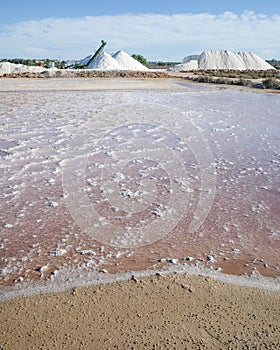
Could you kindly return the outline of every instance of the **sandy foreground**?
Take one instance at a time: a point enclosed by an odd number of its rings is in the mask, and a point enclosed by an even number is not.
[[[64,292],[44,294],[31,297],[24,297],[2,302],[0,315],[1,333],[1,349],[279,349],[280,344],[279,333],[280,325],[279,314],[280,306],[279,293],[265,289],[240,286],[215,280],[207,276],[191,276],[174,273],[170,275],[158,275],[142,278],[132,278],[131,280],[89,287],[75,287]]]
[[[207,276],[172,273],[166,275],[156,274],[148,277],[136,277],[129,280],[84,287],[74,287],[62,292],[51,292],[30,296],[23,296],[0,302],[0,349],[136,349],[280,349],[280,320],[279,315],[280,305],[279,292],[263,288],[250,287],[219,281]],[[188,89],[188,85],[180,85],[175,79],[133,79],[129,80],[109,79],[62,79],[44,80],[36,79],[36,85],[33,79],[4,79],[0,80],[0,91],[45,90],[162,89]],[[206,85],[195,85],[203,90],[213,88]]]
[[[0,78],[0,91],[20,91],[24,90],[33,91],[47,91],[52,90],[63,91],[80,90],[78,91],[89,90],[142,90],[146,89],[151,90],[169,90],[188,89],[192,90],[195,86],[195,90],[222,89],[227,88],[237,90],[252,91],[256,93],[268,93],[279,94],[278,90],[261,89],[248,87],[244,86],[226,85],[221,84],[217,85],[208,83],[198,83],[186,80],[188,76],[192,77],[192,74],[188,74],[177,72],[168,72],[168,78],[141,78],[137,77],[125,78],[57,78],[50,79],[36,78],[20,78],[16,79],[10,78]],[[256,83],[261,81],[256,81]]]
[[[109,79],[103,78],[86,79],[86,78],[72,78],[38,79],[22,78],[18,79],[2,78],[0,81],[0,91],[17,91],[26,90],[30,91],[37,90],[104,90],[112,89],[116,90],[131,89],[164,89],[181,88],[177,83],[176,78],[172,79],[173,78],[168,79],[164,78],[160,79],[149,79],[133,78],[129,79],[113,78]]]

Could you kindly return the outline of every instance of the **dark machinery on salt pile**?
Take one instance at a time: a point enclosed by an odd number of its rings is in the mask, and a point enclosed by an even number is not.
[[[101,40],[101,45],[98,49],[92,56],[89,60],[85,65],[85,68],[87,68],[91,63],[97,59],[102,55],[104,51],[104,47],[105,47],[107,43],[103,40]]]
[[[86,63],[81,63],[81,61],[76,61],[75,63],[67,67],[69,68],[80,69],[84,69],[88,68],[90,64],[100,57],[103,53],[104,52],[104,48],[107,44],[108,43],[103,40],[101,40],[101,44],[100,46],[95,52],[89,59]]]

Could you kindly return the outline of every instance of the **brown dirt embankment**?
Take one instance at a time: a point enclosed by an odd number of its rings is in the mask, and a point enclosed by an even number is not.
[[[4,74],[1,78],[168,78],[169,76],[167,72],[161,71],[106,71],[84,70],[67,70],[47,71],[47,70],[40,73],[31,72],[19,73]]]

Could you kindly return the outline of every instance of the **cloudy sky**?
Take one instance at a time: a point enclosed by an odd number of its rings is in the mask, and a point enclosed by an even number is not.
[[[0,58],[12,58],[16,57],[33,58],[77,59],[82,58],[92,53],[99,45],[101,39],[106,40],[108,44],[105,50],[112,52],[122,49],[131,54],[135,53],[144,55],[148,60],[181,61],[184,56],[199,53],[206,49],[220,49],[236,51],[252,51],[265,59],[280,58],[280,0],[210,0],[118,0],[84,0],[80,1],[48,0],[42,3],[32,0],[14,0],[1,3],[0,20]]]

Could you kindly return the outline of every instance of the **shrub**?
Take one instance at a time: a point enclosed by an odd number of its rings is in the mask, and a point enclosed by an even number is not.
[[[240,78],[237,82],[236,84],[242,86],[252,86],[252,82],[249,80],[243,79],[245,78]]]
[[[280,84],[278,80],[272,78],[268,78],[268,79],[263,80],[262,84],[263,88],[268,89],[280,89]]]
[[[148,62],[147,62],[146,58],[141,55],[137,54],[134,54],[131,56],[142,64],[146,66],[147,66]]]

